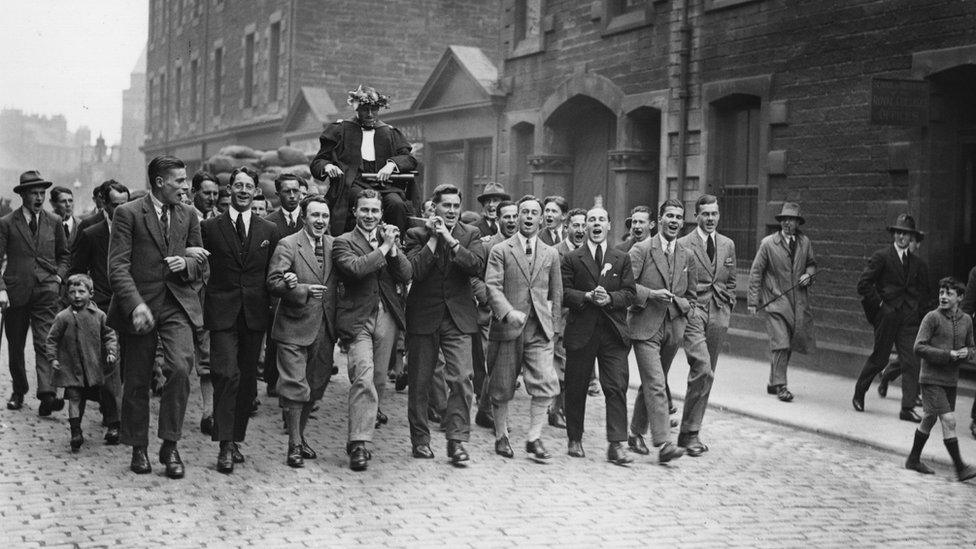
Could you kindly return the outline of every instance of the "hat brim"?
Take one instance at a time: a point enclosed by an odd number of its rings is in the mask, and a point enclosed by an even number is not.
[[[797,219],[799,224],[801,225],[805,224],[805,220],[802,216],[786,215],[775,215],[775,220],[779,222],[785,219],[790,218]]]
[[[924,234],[922,231],[912,228],[900,226],[894,225],[896,226],[888,226],[886,229],[887,231],[892,233],[896,232],[903,232],[913,234],[919,236],[919,240],[924,239]]]
[[[29,189],[40,187],[44,189],[51,187],[53,183],[49,181],[34,181],[29,183],[19,184],[13,188],[13,193],[18,194]]]
[[[506,193],[488,193],[477,196],[477,200],[482,203],[486,200],[493,198],[499,198],[502,200],[511,200],[511,196]]]

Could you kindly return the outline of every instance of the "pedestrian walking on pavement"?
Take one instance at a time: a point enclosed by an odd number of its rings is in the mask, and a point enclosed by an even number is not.
[[[919,238],[922,234],[911,215],[904,213],[899,215],[894,225],[887,227],[893,238],[893,245],[874,251],[858,282],[857,289],[869,318],[874,317],[874,344],[872,353],[865,362],[855,386],[852,404],[855,410],[863,412],[865,396],[875,377],[885,369],[893,345],[897,349],[899,364],[903,373],[900,419],[917,423],[922,419],[914,410],[918,387],[918,360],[912,349],[919,327],[919,322],[930,301],[926,296],[929,290],[927,264],[909,250],[911,237]]]
[[[965,291],[965,285],[951,277],[946,277],[939,281],[939,304],[937,309],[927,313],[921,323],[914,345],[914,351],[921,360],[919,380],[923,403],[923,415],[915,433],[913,446],[905,467],[927,475],[934,472],[920,460],[921,452],[937,419],[942,424],[944,443],[955,467],[958,480],[963,481],[976,477],[976,466],[968,465],[962,459],[955,430],[956,422],[954,413],[960,365],[964,363],[973,364],[976,353],[972,319],[958,308]]]
[[[798,229],[805,223],[798,203],[786,202],[775,218],[782,230],[763,238],[751,267],[748,294],[748,312],[752,315],[764,312],[767,334],[770,342],[771,364],[767,393],[776,395],[780,401],[789,402],[795,397],[787,385],[787,371],[792,352],[806,353],[814,347],[812,306],[809,299],[809,290],[817,271],[817,265],[809,237]]]

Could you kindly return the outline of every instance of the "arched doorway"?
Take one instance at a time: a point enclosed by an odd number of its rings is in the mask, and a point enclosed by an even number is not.
[[[595,195],[607,197],[610,180],[608,152],[615,148],[617,117],[608,107],[593,98],[583,95],[576,95],[557,107],[546,121],[547,149],[550,153],[569,156],[572,163],[571,175],[565,193],[572,206],[587,208],[591,206]]]

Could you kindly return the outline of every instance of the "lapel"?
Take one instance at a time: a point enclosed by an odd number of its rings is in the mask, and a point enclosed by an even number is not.
[[[508,241],[507,244],[510,248],[515,259],[515,261],[518,266],[527,280],[531,282],[531,275],[530,268],[528,264],[528,259],[525,255],[524,250],[521,249],[521,242],[517,236],[513,235]]]
[[[306,262],[311,270],[319,279],[321,281],[323,273],[326,269],[326,261],[323,261],[322,269],[319,268],[317,259],[314,253],[314,249],[308,238],[307,233],[300,235],[296,240],[299,248],[299,253]],[[327,258],[329,254],[325,254]]]
[[[373,249],[366,238],[359,229],[358,226],[352,230],[353,234],[352,239],[353,243],[361,253],[363,255],[367,255],[373,251]]]
[[[599,275],[601,267],[597,265],[592,253],[589,248],[589,241],[586,241],[579,249],[581,253],[583,263],[591,275],[593,280],[596,285],[600,285],[600,277]],[[607,246],[607,253],[610,249],[610,246]],[[605,262],[607,258],[605,252],[604,257]]]
[[[907,283],[915,266],[915,261],[910,261],[909,266],[909,272],[907,277],[906,275],[904,267],[895,249],[894,245],[890,245],[888,249],[888,261],[892,270],[897,273],[897,278],[904,283]]]
[[[163,256],[168,256],[168,251],[165,245],[165,241],[161,231],[159,219],[156,215],[155,209],[150,195],[148,195],[143,200],[143,207],[144,221],[148,231],[158,247],[161,251]]]
[[[36,252],[36,242],[34,237],[31,233],[27,222],[24,218],[24,208],[20,207],[15,213],[14,218],[14,223],[20,231],[23,238],[30,248]],[[38,217],[38,232],[40,232],[41,216],[39,212]]]
[[[243,264],[243,258],[241,252],[241,247],[237,237],[236,231],[230,218],[229,212],[225,212],[217,218],[217,223],[221,233],[228,245],[235,253],[233,254],[239,264]]]
[[[532,267],[531,275],[528,282],[532,283],[540,273],[544,263],[545,263],[542,254],[544,253],[545,247],[541,245],[540,239],[537,236],[534,254],[534,260]]]
[[[709,260],[706,247],[699,236],[696,228],[692,233],[692,247],[701,264],[705,266],[713,281],[716,274],[718,262],[720,261],[719,244],[717,233],[713,233],[712,237],[715,244],[715,263]]]
[[[679,278],[684,271],[687,262],[686,255],[686,250],[678,245],[676,239],[675,244],[673,262],[674,262],[669,290],[673,290],[678,287],[678,282]]]
[[[666,282],[669,290],[672,283],[670,273],[668,272],[667,261],[664,251],[661,247],[661,242],[659,236],[655,235],[652,240],[650,248],[651,256],[662,278]]]

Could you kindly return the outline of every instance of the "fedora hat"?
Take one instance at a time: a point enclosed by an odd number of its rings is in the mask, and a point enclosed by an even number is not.
[[[796,218],[801,225],[805,223],[805,220],[800,213],[800,207],[798,203],[792,202],[784,202],[780,214],[775,216],[776,221],[782,221],[783,218]]]
[[[503,186],[495,182],[488,182],[485,186],[483,191],[477,198],[478,202],[482,203],[486,200],[492,198],[499,198],[502,200],[511,200],[511,196],[504,190]]]
[[[894,225],[888,225],[887,230],[892,233],[896,231],[910,233],[917,235],[919,240],[924,239],[924,233],[918,229],[914,217],[907,213],[903,213],[898,215]]]
[[[18,194],[31,188],[37,187],[41,187],[45,189],[53,185],[53,183],[43,179],[38,171],[34,170],[29,170],[20,175],[19,184],[13,188],[13,193]]]

